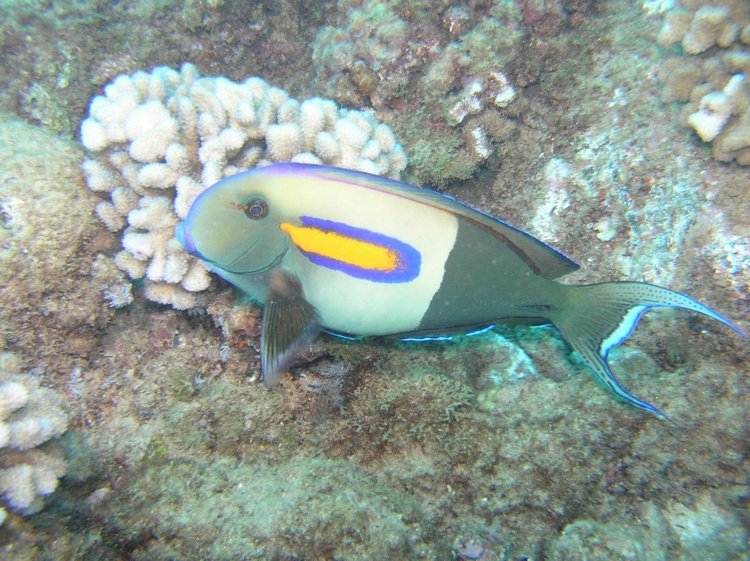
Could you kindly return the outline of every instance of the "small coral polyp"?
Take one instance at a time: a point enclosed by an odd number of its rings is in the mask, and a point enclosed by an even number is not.
[[[151,71],[119,76],[91,101],[89,117],[81,124],[81,140],[93,156],[82,164],[89,188],[109,198],[97,204],[96,215],[111,232],[122,232],[122,250],[115,255],[114,263],[132,279],[145,279],[145,296],[150,300],[185,310],[199,305],[199,294],[210,286],[211,276],[201,261],[187,254],[174,237],[174,227],[186,216],[192,202],[202,191],[223,178],[252,168],[285,161],[334,165],[398,179],[407,159],[389,127],[378,122],[373,113],[340,109],[333,101],[317,98],[299,101],[255,76],[239,84],[224,78],[200,77],[195,66],[186,62],[179,71],[160,66]]]

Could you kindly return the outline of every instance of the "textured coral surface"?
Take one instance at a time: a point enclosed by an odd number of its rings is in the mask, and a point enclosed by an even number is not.
[[[98,248],[109,243],[92,213],[97,198],[84,187],[79,168],[82,153],[79,146],[24,123],[10,119],[7,115],[0,117],[0,206],[2,210],[2,245],[0,249],[0,311],[5,344],[36,358],[44,358],[59,367],[73,368],[77,360],[85,360],[92,351],[96,334],[112,317],[112,312],[101,298],[101,286],[116,281],[116,269],[104,270],[94,265],[93,258]]]
[[[24,373],[16,372],[21,362],[11,353],[0,354],[0,492],[2,503],[7,509],[27,515],[40,511],[44,505],[44,498],[55,491],[59,478],[65,474],[67,468],[60,447],[55,441],[66,431],[68,419],[62,408],[60,395],[51,389],[39,387],[40,380],[39,371]],[[7,510],[0,505],[0,525],[7,517]]]
[[[144,279],[146,298],[181,310],[198,307],[199,297],[194,293],[206,291],[212,283],[207,268],[201,260],[187,254],[175,237],[175,226],[187,216],[190,206],[200,193],[223,178],[275,162],[292,162],[336,166],[398,179],[407,162],[405,154],[388,126],[379,123],[372,112],[341,110],[333,101],[314,98],[299,102],[282,89],[270,86],[259,77],[249,77],[242,85],[223,78],[201,78],[195,66],[185,62],[179,72],[166,67],[156,67],[152,73],[139,72],[119,76],[91,101],[90,116],[81,123],[81,141],[94,157],[82,163],[89,189],[110,196],[96,205],[95,213],[110,232],[122,232],[122,249],[114,257],[115,265],[133,279]]]
[[[300,358],[292,374],[274,392],[257,383],[260,312],[218,279],[202,307],[187,313],[151,303],[99,252],[114,256],[119,242],[93,215],[98,198],[86,187],[80,166],[86,150],[74,141],[92,97],[117,76],[191,61],[203,76],[224,76],[237,82],[256,75],[300,100],[327,95],[348,109],[371,109],[394,130],[410,160],[406,175],[530,231],[582,263],[570,283],[628,279],[656,282],[693,295],[747,329],[750,294],[750,180],[745,167],[712,158],[712,147],[691,133],[664,77],[683,47],[658,44],[668,3],[586,0],[286,2],[14,2],[0,0],[0,107],[9,114],[0,123],[0,356],[15,363],[1,370],[31,373],[42,389],[60,395],[69,420],[67,433],[54,443],[68,469],[38,514],[11,509],[0,529],[0,559],[240,559],[727,560],[748,558],[750,359],[747,342],[709,319],[678,312],[653,312],[610,361],[627,388],[666,411],[674,425],[614,401],[577,361],[554,330],[516,327],[448,343],[404,344],[378,340],[345,341],[323,335]],[[706,58],[725,48],[712,45]]]

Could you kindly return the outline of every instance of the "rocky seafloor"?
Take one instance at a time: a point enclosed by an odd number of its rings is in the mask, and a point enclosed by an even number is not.
[[[664,101],[663,64],[689,55],[656,43],[668,3],[611,1],[342,2],[283,2],[272,5],[227,1],[174,3],[0,2],[0,207],[0,382],[26,372],[59,394],[69,420],[67,432],[55,442],[67,461],[67,472],[36,514],[10,507],[0,530],[2,559],[225,559],[738,560],[750,557],[748,342],[710,319],[676,311],[652,312],[610,360],[623,385],[668,413],[674,425],[618,402],[595,382],[553,329],[504,328],[480,337],[427,345],[319,337],[280,387],[270,391],[257,382],[259,312],[228,286],[217,283],[199,310],[178,311],[146,301],[136,281],[131,304],[115,309],[125,278],[101,259],[119,243],[93,216],[99,197],[86,188],[80,164],[86,154],[76,135],[91,98],[117,75],[190,61],[204,74],[240,80],[255,74],[301,98],[324,95],[352,109],[371,109],[394,130],[410,160],[405,179],[442,191],[533,233],[581,263],[570,284],[626,279],[654,282],[692,295],[747,329],[750,294],[750,170],[712,157],[712,149],[685,124],[683,103]],[[505,107],[491,102],[492,71],[506,74],[517,94]],[[469,95],[472,80],[482,85],[478,108],[458,121],[454,109]],[[480,152],[472,133],[480,126],[491,152]],[[0,468],[22,460],[0,448]]]

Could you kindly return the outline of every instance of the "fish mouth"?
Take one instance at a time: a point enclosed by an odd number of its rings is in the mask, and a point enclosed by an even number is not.
[[[214,262],[214,265],[228,272],[249,276],[264,273],[278,266],[281,262],[287,251],[287,249],[285,249],[268,264],[257,269],[247,270],[233,270],[232,267],[236,262],[242,258],[256,246],[258,242],[257,241],[239,255],[231,262],[225,266]]]
[[[224,268],[228,270],[239,260],[249,253],[259,242],[259,240],[254,241],[248,248],[241,253]],[[238,271],[231,271],[234,272],[240,272]]]
[[[256,247],[260,240],[257,240],[242,252],[228,264],[224,265],[216,261],[207,258],[197,249],[193,240],[189,229],[185,227],[183,222],[178,225],[175,232],[176,238],[189,254],[200,259],[213,268],[236,274],[247,275],[254,275],[266,272],[272,269],[280,264],[288,249],[286,249],[267,265],[255,270],[233,270],[232,268],[235,263],[244,257]]]

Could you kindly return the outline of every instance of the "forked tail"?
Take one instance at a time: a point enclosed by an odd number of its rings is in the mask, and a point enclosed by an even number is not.
[[[669,420],[667,416],[654,406],[633,396],[621,386],[608,365],[607,358],[609,351],[622,343],[634,330],[641,316],[650,309],[657,307],[673,307],[701,313],[725,324],[744,337],[741,330],[724,317],[689,297],[662,287],[639,282],[612,282],[593,285],[571,286],[567,305],[549,314],[550,319],[571,347],[592,370],[598,379],[612,392],[630,404]]]

